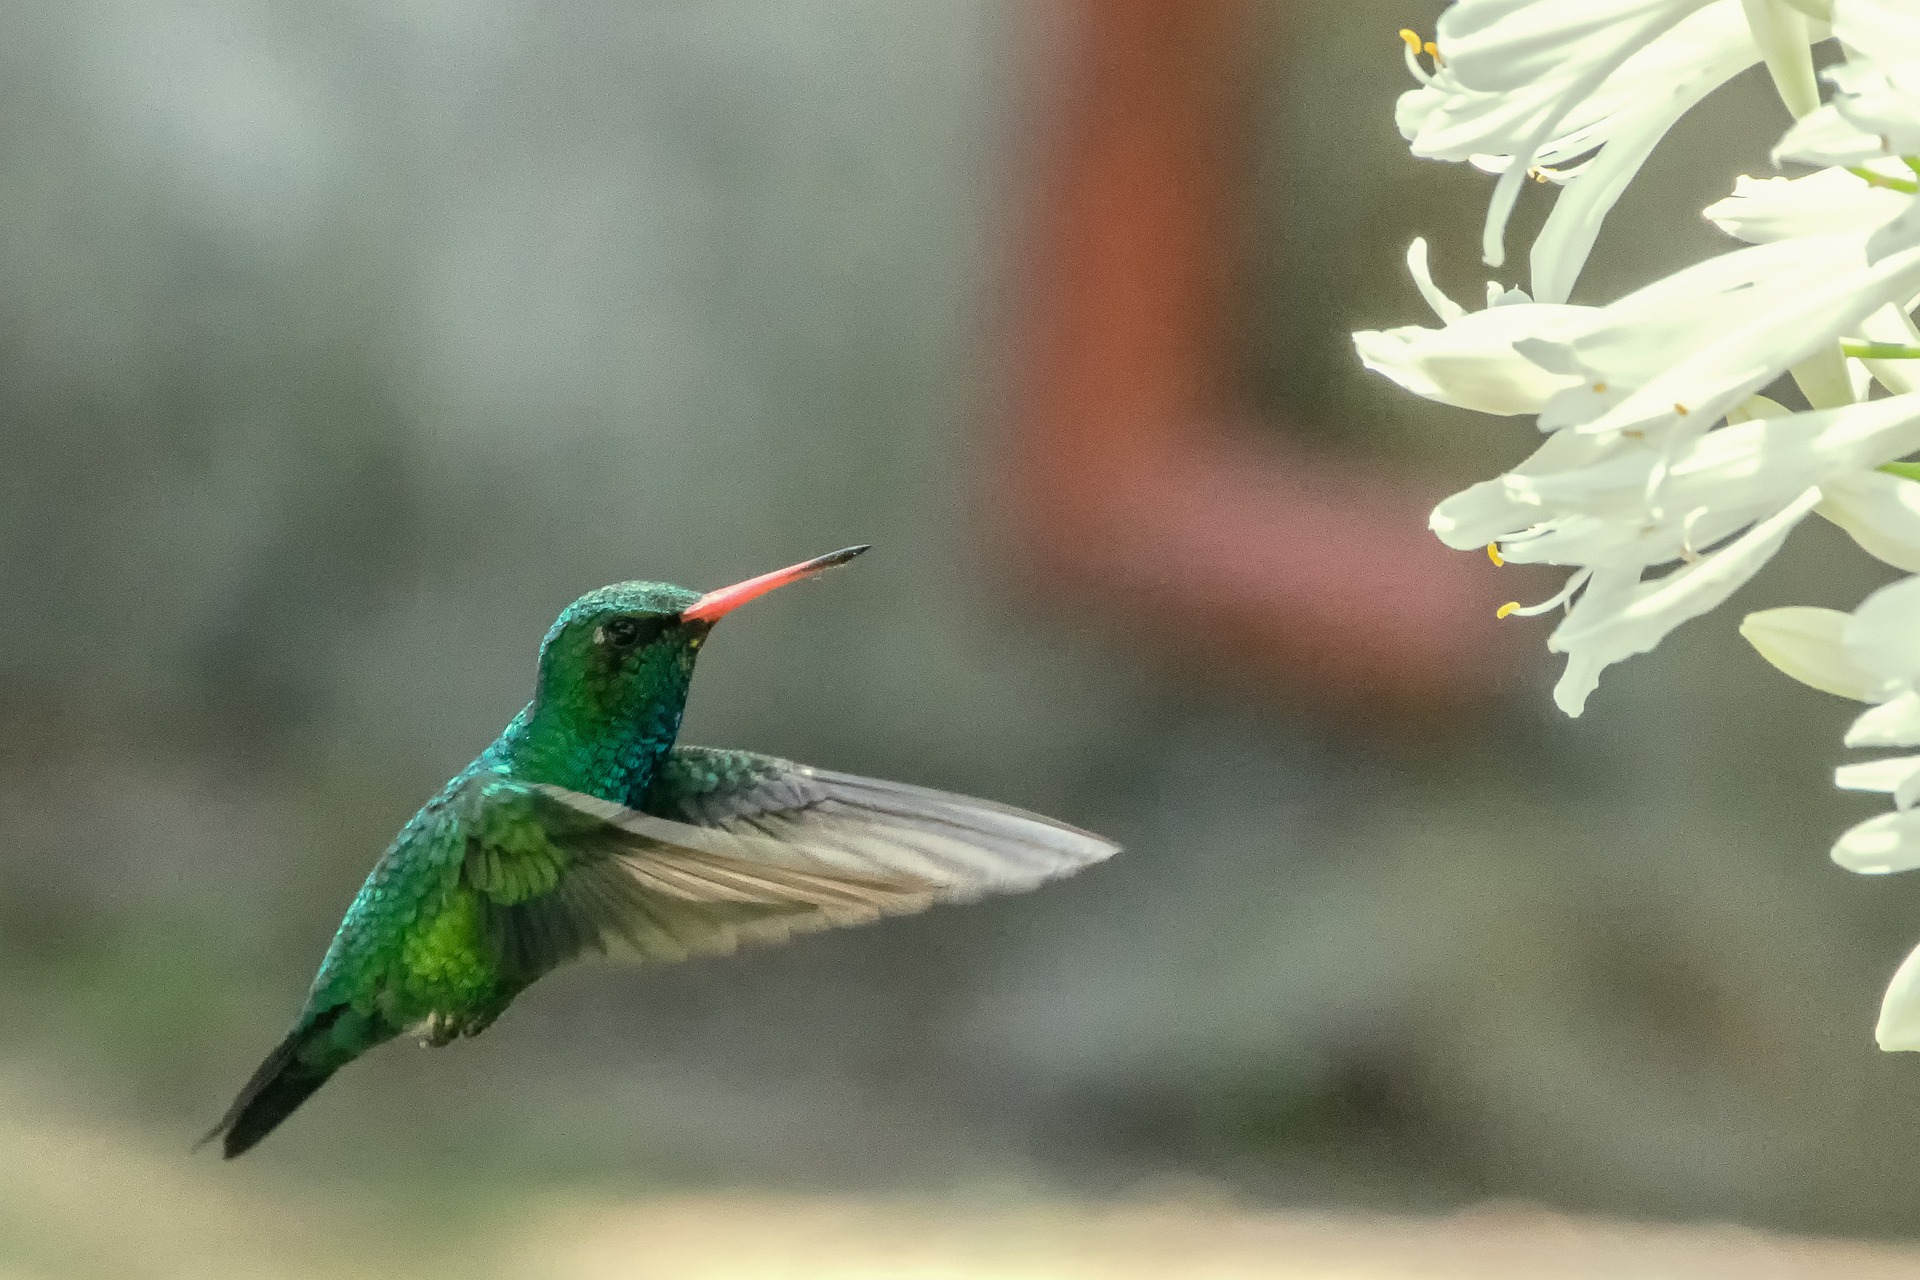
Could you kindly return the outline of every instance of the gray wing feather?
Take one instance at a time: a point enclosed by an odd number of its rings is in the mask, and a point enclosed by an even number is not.
[[[794,933],[845,926],[994,894],[1023,891],[1111,856],[1118,846],[1085,831],[1010,807],[914,786],[822,770],[750,753],[678,747],[644,811],[548,784],[496,783],[533,807],[566,868],[548,893],[500,904],[489,912],[497,950],[510,970],[530,978],[585,951],[622,951],[655,961],[731,951],[744,942],[779,942]],[[477,849],[468,862],[476,877],[488,866]]]

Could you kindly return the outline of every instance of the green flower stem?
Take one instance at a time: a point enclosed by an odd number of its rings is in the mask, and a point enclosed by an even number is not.
[[[1849,166],[1848,171],[1870,185],[1910,194],[1920,193],[1920,183],[1915,180],[1892,178],[1862,166]],[[1916,173],[1920,175],[1920,168],[1916,168]],[[1908,164],[1914,163],[1909,159]]]
[[[1920,359],[1920,346],[1892,343],[1842,341],[1841,346],[1842,353],[1849,357],[1868,360]]]

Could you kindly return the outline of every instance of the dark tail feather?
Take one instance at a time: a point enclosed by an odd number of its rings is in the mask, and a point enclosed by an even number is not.
[[[347,1008],[341,1005],[296,1028],[271,1052],[242,1089],[224,1116],[195,1146],[195,1151],[224,1134],[223,1153],[228,1160],[246,1152],[270,1133],[331,1077],[352,1055],[334,1061],[316,1062],[302,1059],[301,1050],[326,1037],[333,1024]]]

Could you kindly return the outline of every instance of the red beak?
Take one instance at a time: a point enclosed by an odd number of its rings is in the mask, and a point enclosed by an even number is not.
[[[824,555],[707,593],[680,614],[682,621],[711,623],[740,606],[777,588],[847,562],[869,549],[867,545],[858,545]]]

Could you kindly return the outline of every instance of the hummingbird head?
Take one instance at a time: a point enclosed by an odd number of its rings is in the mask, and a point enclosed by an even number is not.
[[[778,587],[848,561],[868,548],[858,545],[703,594],[670,583],[620,582],[589,592],[567,607],[549,630],[541,646],[537,706],[564,708],[570,719],[607,724],[633,721],[651,708],[670,705],[675,715],[684,699],[698,649],[718,619],[740,605]]]

